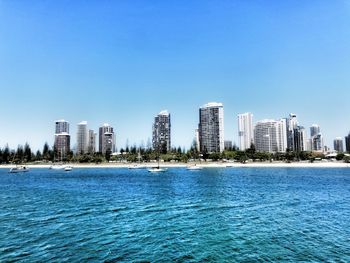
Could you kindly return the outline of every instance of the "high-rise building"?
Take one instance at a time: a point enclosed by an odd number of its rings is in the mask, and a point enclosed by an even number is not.
[[[295,135],[294,133],[298,126],[298,123],[296,114],[291,113],[287,119],[286,118],[287,128],[287,148],[292,151],[296,151],[297,150],[296,148]]]
[[[67,121],[63,120],[59,120],[55,121],[55,134],[54,149],[55,159],[61,161],[66,159],[68,154],[70,151],[70,139],[69,128],[69,124]]]
[[[199,134],[199,129],[195,129],[195,140],[198,153],[200,150]]]
[[[59,120],[55,121],[55,134],[68,133],[69,133],[69,122],[66,121],[62,119],[63,120]]]
[[[233,149],[233,145],[232,141],[228,140],[225,140],[224,143],[224,149],[227,150],[232,150]]]
[[[87,122],[85,121],[83,121],[79,123],[77,127],[77,154],[83,154],[87,153],[88,149],[88,137]]]
[[[311,151],[323,152],[324,146],[323,137],[321,133],[320,126],[316,124],[313,124],[310,128],[310,133],[311,147]]]
[[[319,134],[320,132],[320,126],[317,124],[313,124],[310,128],[310,136],[311,138]]]
[[[252,114],[248,112],[248,113],[239,114],[238,117],[238,131],[240,147],[240,150],[243,151],[251,147],[251,143],[252,144],[254,139],[253,120],[253,116]]]
[[[199,127],[198,125],[199,134],[200,150],[203,154],[205,152],[210,153],[220,152],[224,151],[224,115],[223,104],[221,103],[212,102],[202,106],[199,110]]]
[[[349,154],[350,152],[350,131],[348,135],[348,136],[345,137],[345,140],[346,150]]]
[[[278,152],[279,152],[283,153],[287,151],[288,146],[287,135],[287,120],[284,118],[277,121],[277,135],[278,141],[277,139],[278,147]]]
[[[287,148],[290,150],[295,152],[306,151],[307,149],[308,142],[307,135],[305,128],[303,126],[299,126],[296,114],[291,113],[287,119],[286,118],[287,132]]]
[[[115,152],[115,136],[113,126],[112,128],[109,124],[105,123],[99,129],[99,152],[100,152],[105,155],[108,153],[109,154]]]
[[[168,111],[164,110],[159,113],[159,114],[155,116],[153,125],[152,138],[152,143],[153,149],[158,151],[165,152],[172,150],[171,149],[171,119],[170,114]]]
[[[256,150],[260,152],[268,152],[272,153],[281,152],[285,152],[287,147],[286,128],[286,119],[278,120],[270,120],[266,119],[268,120],[263,120],[256,123],[254,131],[254,139]]]
[[[88,153],[92,154],[96,152],[96,134],[93,130],[89,130],[88,135]]]
[[[343,143],[343,139],[340,137],[338,137],[334,139],[334,150],[339,153],[340,153],[344,152]]]
[[[306,151],[307,147],[307,134],[305,128],[302,126],[297,126],[294,130],[293,135],[294,133],[294,151],[298,152],[305,151]]]

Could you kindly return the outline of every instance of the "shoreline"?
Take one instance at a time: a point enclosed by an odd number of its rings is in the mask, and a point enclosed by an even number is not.
[[[160,163],[160,167],[169,168],[184,168],[195,165],[200,167],[207,168],[350,168],[350,163],[338,162],[316,162],[312,163],[306,162],[294,162],[290,163],[280,162],[252,162],[243,164],[234,162],[235,163],[210,162],[212,163]],[[140,166],[144,168],[152,168],[158,165],[155,163],[114,163],[92,164],[87,164],[74,163],[70,164],[65,164],[74,168],[83,169],[85,168],[90,169],[108,168],[121,169],[125,169],[135,165]],[[29,168],[40,169],[49,169],[52,164],[25,164],[25,166]],[[9,169],[14,167],[17,165],[9,164],[4,165],[0,165],[0,169]]]

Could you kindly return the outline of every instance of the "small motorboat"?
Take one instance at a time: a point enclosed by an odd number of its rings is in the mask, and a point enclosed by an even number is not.
[[[128,166],[128,169],[142,169],[145,167],[140,165],[134,164],[136,165],[132,165]]]
[[[56,164],[52,165],[51,165],[49,169],[56,170],[62,170],[67,166],[63,165],[59,165]]]
[[[69,166],[66,166],[64,169],[64,171],[68,172],[71,171],[72,171],[73,167]]]
[[[201,170],[204,168],[196,165],[192,165],[194,166],[187,166],[187,170],[193,170],[193,171],[197,170]]]
[[[166,172],[168,170],[166,168],[154,167],[147,170],[152,173]]]
[[[9,172],[10,173],[21,173],[28,172],[29,170],[29,168],[25,166],[17,166],[12,168],[11,168]]]

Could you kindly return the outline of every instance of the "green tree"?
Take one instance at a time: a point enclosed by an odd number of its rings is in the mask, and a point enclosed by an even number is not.
[[[344,153],[338,153],[336,157],[336,160],[340,161],[344,159],[345,155]]]
[[[26,162],[30,162],[32,159],[32,152],[30,147],[28,143],[26,143],[24,147],[24,159]]]

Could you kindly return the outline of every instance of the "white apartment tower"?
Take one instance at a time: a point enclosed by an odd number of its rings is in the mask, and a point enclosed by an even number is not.
[[[248,112],[248,113],[239,114],[238,117],[238,131],[240,147],[240,150],[243,151],[249,148],[254,141],[253,119],[254,118],[252,114]]]
[[[224,151],[224,115],[223,104],[221,103],[212,102],[204,105],[199,109],[199,124],[198,128],[199,132],[199,137],[200,151],[209,153],[220,152]]]
[[[109,154],[115,152],[115,136],[113,127],[106,123],[99,128],[99,152],[100,152],[105,155],[109,153]]]
[[[155,116],[153,125],[152,136],[152,141],[153,149],[158,150],[156,151],[166,152],[171,150],[171,117],[169,112],[165,110],[159,113],[159,114]]]
[[[285,119],[279,120],[270,120],[266,119],[268,120],[263,120],[258,122],[255,126],[254,133],[254,139],[256,150],[260,152],[268,152],[272,153],[281,152],[286,152],[287,146],[287,139],[286,134],[287,127]]]
[[[77,126],[77,153],[78,155],[87,153],[88,151],[88,135],[87,122],[85,121],[81,121]]]

